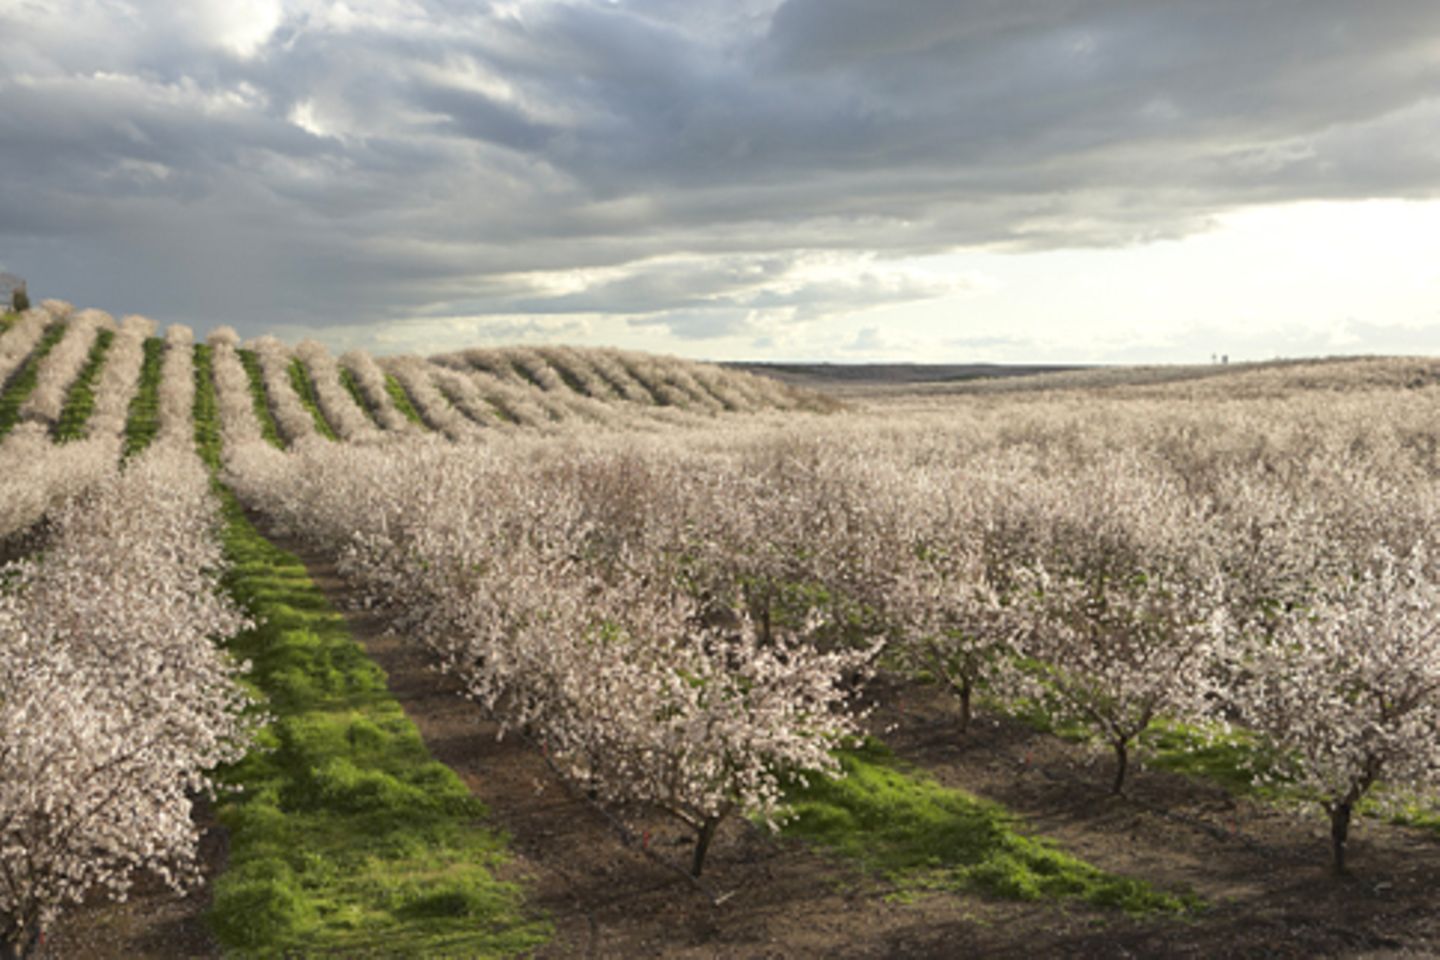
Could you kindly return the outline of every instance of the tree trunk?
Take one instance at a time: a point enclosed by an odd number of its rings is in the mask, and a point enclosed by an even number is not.
[[[1345,854],[1345,844],[1348,837],[1348,830],[1352,813],[1353,804],[1349,800],[1337,803],[1330,807],[1333,865],[1333,872],[1338,876],[1346,873]]]
[[[972,683],[968,678],[961,681],[959,695],[961,712],[960,717],[960,733],[967,733],[971,715]]]
[[[709,817],[702,825],[697,834],[691,870],[691,875],[697,878],[701,875],[708,848],[713,838],[720,821],[720,817]]]
[[[1116,759],[1116,770],[1112,788],[1112,795],[1122,795],[1128,768],[1128,740],[1117,740],[1112,743]]]
[[[5,931],[6,939],[0,941],[0,960],[23,960],[34,955],[40,941],[40,931],[37,925],[20,927],[12,926]]]

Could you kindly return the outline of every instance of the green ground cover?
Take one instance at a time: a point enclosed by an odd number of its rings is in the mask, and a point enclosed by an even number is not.
[[[65,442],[81,439],[86,435],[86,427],[95,403],[94,384],[103,366],[106,353],[115,336],[114,330],[100,330],[84,366],[74,382],[68,389],[61,415],[54,428],[54,439],[58,442]]]
[[[495,879],[493,870],[506,859],[505,837],[484,824],[485,809],[452,770],[431,759],[417,731],[386,687],[384,674],[352,639],[344,618],[330,607],[299,560],[261,537],[229,490],[218,488],[225,506],[226,587],[260,624],[231,641],[231,652],[253,664],[250,679],[273,719],[257,749],[225,774],[242,791],[224,798],[217,811],[230,836],[229,863],[215,883],[209,922],[226,948],[245,956],[503,957],[530,951],[548,938],[549,924],[526,913],[518,886]],[[220,445],[208,347],[196,349],[196,446],[212,468],[219,465]]]
[[[274,718],[260,747],[227,774],[245,790],[222,803],[218,815],[231,834],[229,867],[215,882],[211,924],[226,947],[258,955],[464,957],[509,956],[534,948],[546,938],[548,925],[526,914],[518,887],[496,880],[492,871],[506,858],[504,837],[484,824],[484,808],[451,770],[430,758],[416,730],[386,688],[383,674],[349,635],[344,619],[327,605],[299,561],[261,538],[232,499],[226,513],[227,589],[264,624],[236,638],[230,649],[252,663],[252,678]]]
[[[319,407],[313,383],[300,357],[294,357],[290,363],[288,371],[291,382],[299,397],[302,404],[311,415],[318,432],[329,440],[338,441],[339,437],[325,418]]]
[[[39,365],[43,359],[65,334],[67,327],[66,323],[52,323],[29,356],[19,368],[0,394],[0,437],[4,437],[16,424],[25,401],[33,391],[37,382]]]
[[[219,427],[218,402],[213,376],[213,349],[205,344],[195,344],[194,349],[193,368],[195,387],[192,413],[197,451],[212,471],[218,471],[221,465],[221,443]],[[223,489],[216,480],[212,482],[218,492]]]
[[[387,373],[385,377],[386,389],[396,406],[405,417],[413,423],[425,429],[429,429],[429,425],[425,423],[403,386],[395,376]]]
[[[1214,783],[1234,796],[1248,796],[1273,804],[1296,806],[1311,805],[1318,811],[1319,798],[1298,786],[1285,772],[1284,758],[1243,728],[1211,729],[1161,717],[1138,739],[1136,756],[1142,766],[1190,776]],[[1356,808],[1360,814],[1440,833],[1440,797],[1392,796],[1382,781]],[[999,712],[1018,718],[1034,728],[1076,743],[1097,742],[1092,732],[1082,725],[1056,725],[1036,704],[1027,702],[1014,705],[989,704]]]
[[[149,337],[144,344],[144,354],[137,391],[130,404],[126,423],[124,456],[128,458],[142,451],[147,447],[159,430],[159,399],[158,394],[161,376],[165,341],[157,337]]]
[[[237,353],[247,374],[255,413],[260,425],[263,438],[276,448],[283,449],[285,445],[279,434],[277,425],[268,403],[268,397],[259,360],[254,351],[241,349]]]
[[[341,382],[356,404],[369,418],[378,429],[384,429],[376,411],[366,402],[354,373],[348,368],[341,366],[340,371]]]
[[[808,786],[792,788],[787,797],[794,816],[783,831],[838,853],[894,884],[900,896],[912,896],[926,891],[967,890],[1013,900],[1074,899],[1136,913],[1193,911],[1201,908],[1197,898],[1158,891],[1142,881],[1112,875],[1059,850],[1047,840],[1024,833],[1016,817],[998,805],[946,787],[905,766],[880,744],[869,740],[864,746],[838,754],[847,776],[839,780],[812,779]]]

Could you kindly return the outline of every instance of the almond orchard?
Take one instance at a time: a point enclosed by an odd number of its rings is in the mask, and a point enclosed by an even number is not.
[[[212,924],[221,948],[236,955],[346,955],[362,933],[395,955],[508,955],[541,949],[549,922],[508,879],[445,917],[444,939],[420,904],[456,896],[453,878],[410,874],[366,900],[315,892],[356,868],[339,842],[326,869],[259,836],[342,835],[353,827],[285,827],[286,816],[363,815],[374,829],[387,792],[448,819],[427,837],[482,829],[462,781],[430,759],[398,707],[374,721],[337,702],[352,686],[388,699],[383,677],[352,639],[323,655],[325,677],[266,647],[289,628],[299,651],[330,627],[301,624],[308,600],[267,601],[263,584],[284,565],[266,535],[331,562],[353,597],[463,695],[473,716],[542,759],[549,778],[672,873],[674,898],[701,895],[724,910],[706,865],[746,837],[787,829],[806,798],[860,776],[917,689],[950,697],[944,734],[956,750],[1002,722],[1097,752],[1075,785],[1122,805],[1159,753],[1199,791],[1217,789],[1200,764],[1226,756],[1226,788],[1273,806],[1309,810],[1324,832],[1301,837],[1332,884],[1390,865],[1353,853],[1352,832],[1364,821],[1415,831],[1433,861],[1440,830],[1440,364],[1401,359],[1269,364],[1170,380],[1088,371],[835,397],[736,369],[612,350],[551,347],[480,348],[434,357],[380,357],[216,329],[208,334],[49,302],[6,319],[0,345],[0,931],[5,956],[35,956],[68,912],[125,897],[140,876],[183,892],[209,880],[197,861],[202,799],[215,804],[238,852],[219,875]],[[414,767],[361,768],[370,727],[415,743]],[[1191,898],[1148,887],[1143,876],[1125,880],[1150,911],[1204,912]],[[471,868],[488,871],[506,840],[488,832]],[[678,831],[677,850],[656,852],[648,838],[662,820]],[[466,858],[479,833],[413,859]],[[863,827],[841,825],[842,847],[865,844]],[[296,712],[313,692],[325,721]],[[902,762],[893,777],[935,785]],[[958,866],[933,853],[927,873]]]

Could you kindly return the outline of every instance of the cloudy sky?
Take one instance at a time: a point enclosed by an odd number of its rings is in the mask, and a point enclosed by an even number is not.
[[[1430,0],[373,0],[127,0],[0,0],[0,268],[25,276],[36,294],[179,322],[401,353],[519,340],[602,343],[710,358],[972,361],[1169,361],[1370,352],[1440,353],[1440,4]]]

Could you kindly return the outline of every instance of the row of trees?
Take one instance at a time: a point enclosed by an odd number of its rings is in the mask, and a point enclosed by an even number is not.
[[[427,360],[411,356],[377,359],[362,351],[349,351],[335,359],[318,341],[303,341],[293,352],[276,338],[263,336],[244,345],[255,355],[255,373],[283,441],[293,444],[317,432],[317,423],[299,393],[313,389],[316,405],[327,426],[343,441],[367,443],[393,439],[390,434],[438,433],[455,442],[483,441],[492,433],[519,430],[626,429],[709,424],[720,411],[792,410],[803,401],[798,393],[774,381],[690,363],[603,350],[523,349],[466,352]],[[240,339],[231,328],[221,327],[211,333],[209,343],[241,349]],[[413,405],[418,424],[401,412],[400,403]]]
[[[197,882],[197,829],[190,814],[193,798],[213,787],[208,770],[241,757],[259,720],[239,679],[245,665],[233,662],[213,642],[241,630],[247,621],[218,591],[218,513],[206,472],[188,442],[156,445],[120,470],[113,455],[88,488],[51,511],[43,553],[0,567],[0,897],[0,955],[25,956],[42,930],[64,907],[98,891],[122,899],[138,871],[147,869],[178,890]]]
[[[1200,415],[1181,407],[1127,419],[1114,409],[896,424],[843,420],[792,432],[761,428],[586,443],[513,440],[477,448],[416,444],[371,450],[312,443],[288,458],[256,447],[236,452],[231,475],[245,498],[344,555],[346,567],[464,678],[478,702],[550,743],[575,778],[606,799],[685,809],[699,828],[730,811],[773,812],[777,777],[799,768],[831,772],[823,752],[855,724],[841,714],[853,681],[884,638],[894,658],[948,680],[966,712],[976,692],[1043,705],[1056,718],[1086,723],[1115,753],[1114,789],[1123,790],[1136,738],[1162,716],[1220,730],[1234,723],[1253,731],[1280,759],[1274,771],[1315,794],[1331,814],[1337,868],[1353,806],[1378,781],[1433,790],[1440,765],[1440,646],[1433,623],[1436,463],[1409,416],[1377,432],[1356,399],[1326,398],[1340,414],[1324,424],[1302,403],[1277,423],[1259,421],[1252,406]],[[721,756],[726,775],[685,765]],[[794,696],[793,712],[760,704]]]
[[[85,310],[78,313],[69,321],[63,338],[47,355],[38,370],[35,386],[21,409],[21,420],[41,424],[49,428],[59,421],[66,400],[68,388],[86,363],[95,341],[101,331],[114,328],[114,321],[109,315],[99,311]]]
[[[0,335],[0,385],[6,384],[26,361],[51,325],[67,319],[73,309],[69,303],[47,300],[40,306],[25,311],[15,323]]]
[[[392,609],[402,628],[427,642],[464,683],[473,699],[509,729],[521,729],[541,744],[561,774],[618,813],[639,805],[671,814],[696,832],[692,871],[699,875],[716,829],[731,813],[774,816],[787,775],[839,773],[831,748],[857,730],[848,684],[874,656],[874,648],[826,647],[818,640],[830,624],[820,612],[794,620],[755,619],[744,598],[745,585],[676,552],[658,553],[643,541],[657,531],[643,523],[641,491],[624,489],[624,468],[608,478],[611,494],[603,503],[584,497],[582,475],[557,462],[549,476],[524,476],[485,449],[418,442],[379,449],[309,443],[297,457],[257,444],[233,452],[230,480],[243,498],[343,555],[343,568]]]

